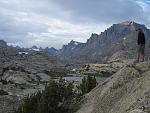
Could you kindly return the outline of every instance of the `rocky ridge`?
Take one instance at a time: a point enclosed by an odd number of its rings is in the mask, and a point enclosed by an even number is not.
[[[150,69],[150,61],[145,61],[147,62],[137,63],[131,62],[124,66],[118,71],[101,84],[100,84],[89,93],[85,95],[85,96],[80,103],[80,109],[75,113],[150,113],[150,85],[149,87],[150,79],[150,75],[149,77]]]
[[[71,50],[70,42],[68,45],[63,46],[63,49],[57,53],[59,53],[58,57],[70,63],[100,63],[108,61],[111,57],[115,53],[119,55],[120,54],[128,53],[126,57],[129,58],[135,58],[137,45],[137,32],[135,31],[135,27],[138,27],[142,29],[145,34],[146,38],[146,58],[149,59],[150,52],[149,54],[150,48],[150,30],[148,29],[143,25],[139,24],[135,22],[129,21],[125,21],[127,22],[117,23],[119,24],[114,24],[109,28],[103,32],[99,33],[101,34],[92,33],[91,37],[88,39],[86,43],[80,43]]]

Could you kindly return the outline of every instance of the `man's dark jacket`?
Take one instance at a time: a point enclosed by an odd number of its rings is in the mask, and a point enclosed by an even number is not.
[[[141,31],[139,31],[138,36],[138,42],[137,40],[138,45],[143,44],[145,44],[145,36],[143,32]]]

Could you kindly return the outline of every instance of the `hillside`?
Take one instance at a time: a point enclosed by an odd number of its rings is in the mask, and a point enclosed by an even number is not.
[[[146,61],[148,62],[136,63],[137,64],[131,63],[125,66],[118,71],[101,84],[100,84],[89,93],[85,95],[85,96],[79,104],[80,108],[76,113],[150,113],[150,84],[149,86],[150,80],[150,75],[149,77],[150,69],[150,61]]]
[[[6,42],[2,40],[0,40],[0,113],[12,113],[13,111],[17,106],[22,98],[26,97],[27,95],[35,93],[44,89],[45,88],[45,84],[53,75],[51,72],[57,71],[56,72],[60,73],[64,72],[64,67],[63,63],[58,60],[57,58],[52,55],[42,52],[36,51],[30,50],[32,51],[23,52],[19,49],[13,48],[15,47],[8,46]]]

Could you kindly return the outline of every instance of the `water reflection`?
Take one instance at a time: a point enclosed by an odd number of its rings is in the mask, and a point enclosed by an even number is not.
[[[81,82],[83,78],[83,76],[67,76],[63,78],[67,81],[70,81]],[[102,82],[107,78],[105,77],[101,77],[97,76],[95,77],[97,82],[98,83]]]

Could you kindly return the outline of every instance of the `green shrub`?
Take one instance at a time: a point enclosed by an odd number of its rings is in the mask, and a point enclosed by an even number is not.
[[[82,92],[82,94],[76,94],[75,90],[74,92],[74,87],[72,83],[68,82],[67,82],[61,77],[59,81],[58,82],[51,80],[49,82],[46,87],[44,91],[38,93],[27,97],[24,100],[23,98],[23,102],[14,113],[72,113],[76,110],[78,109],[76,103],[79,98],[84,94],[90,92],[96,85],[96,78],[91,76],[87,76],[89,77],[84,77],[80,86],[79,85],[79,90],[83,91]]]
[[[79,85],[78,89],[81,91],[81,95],[83,95],[89,92],[95,87],[96,87],[97,84],[95,76],[94,77],[89,75],[88,76],[83,78],[82,81],[83,82]]]
[[[74,84],[65,82],[66,81],[61,78],[60,78],[59,82],[56,82],[51,80],[42,93],[38,93],[34,95],[28,97],[24,99],[23,103],[21,104],[15,113],[71,113],[72,109],[70,106],[74,97],[73,86],[73,85]]]

